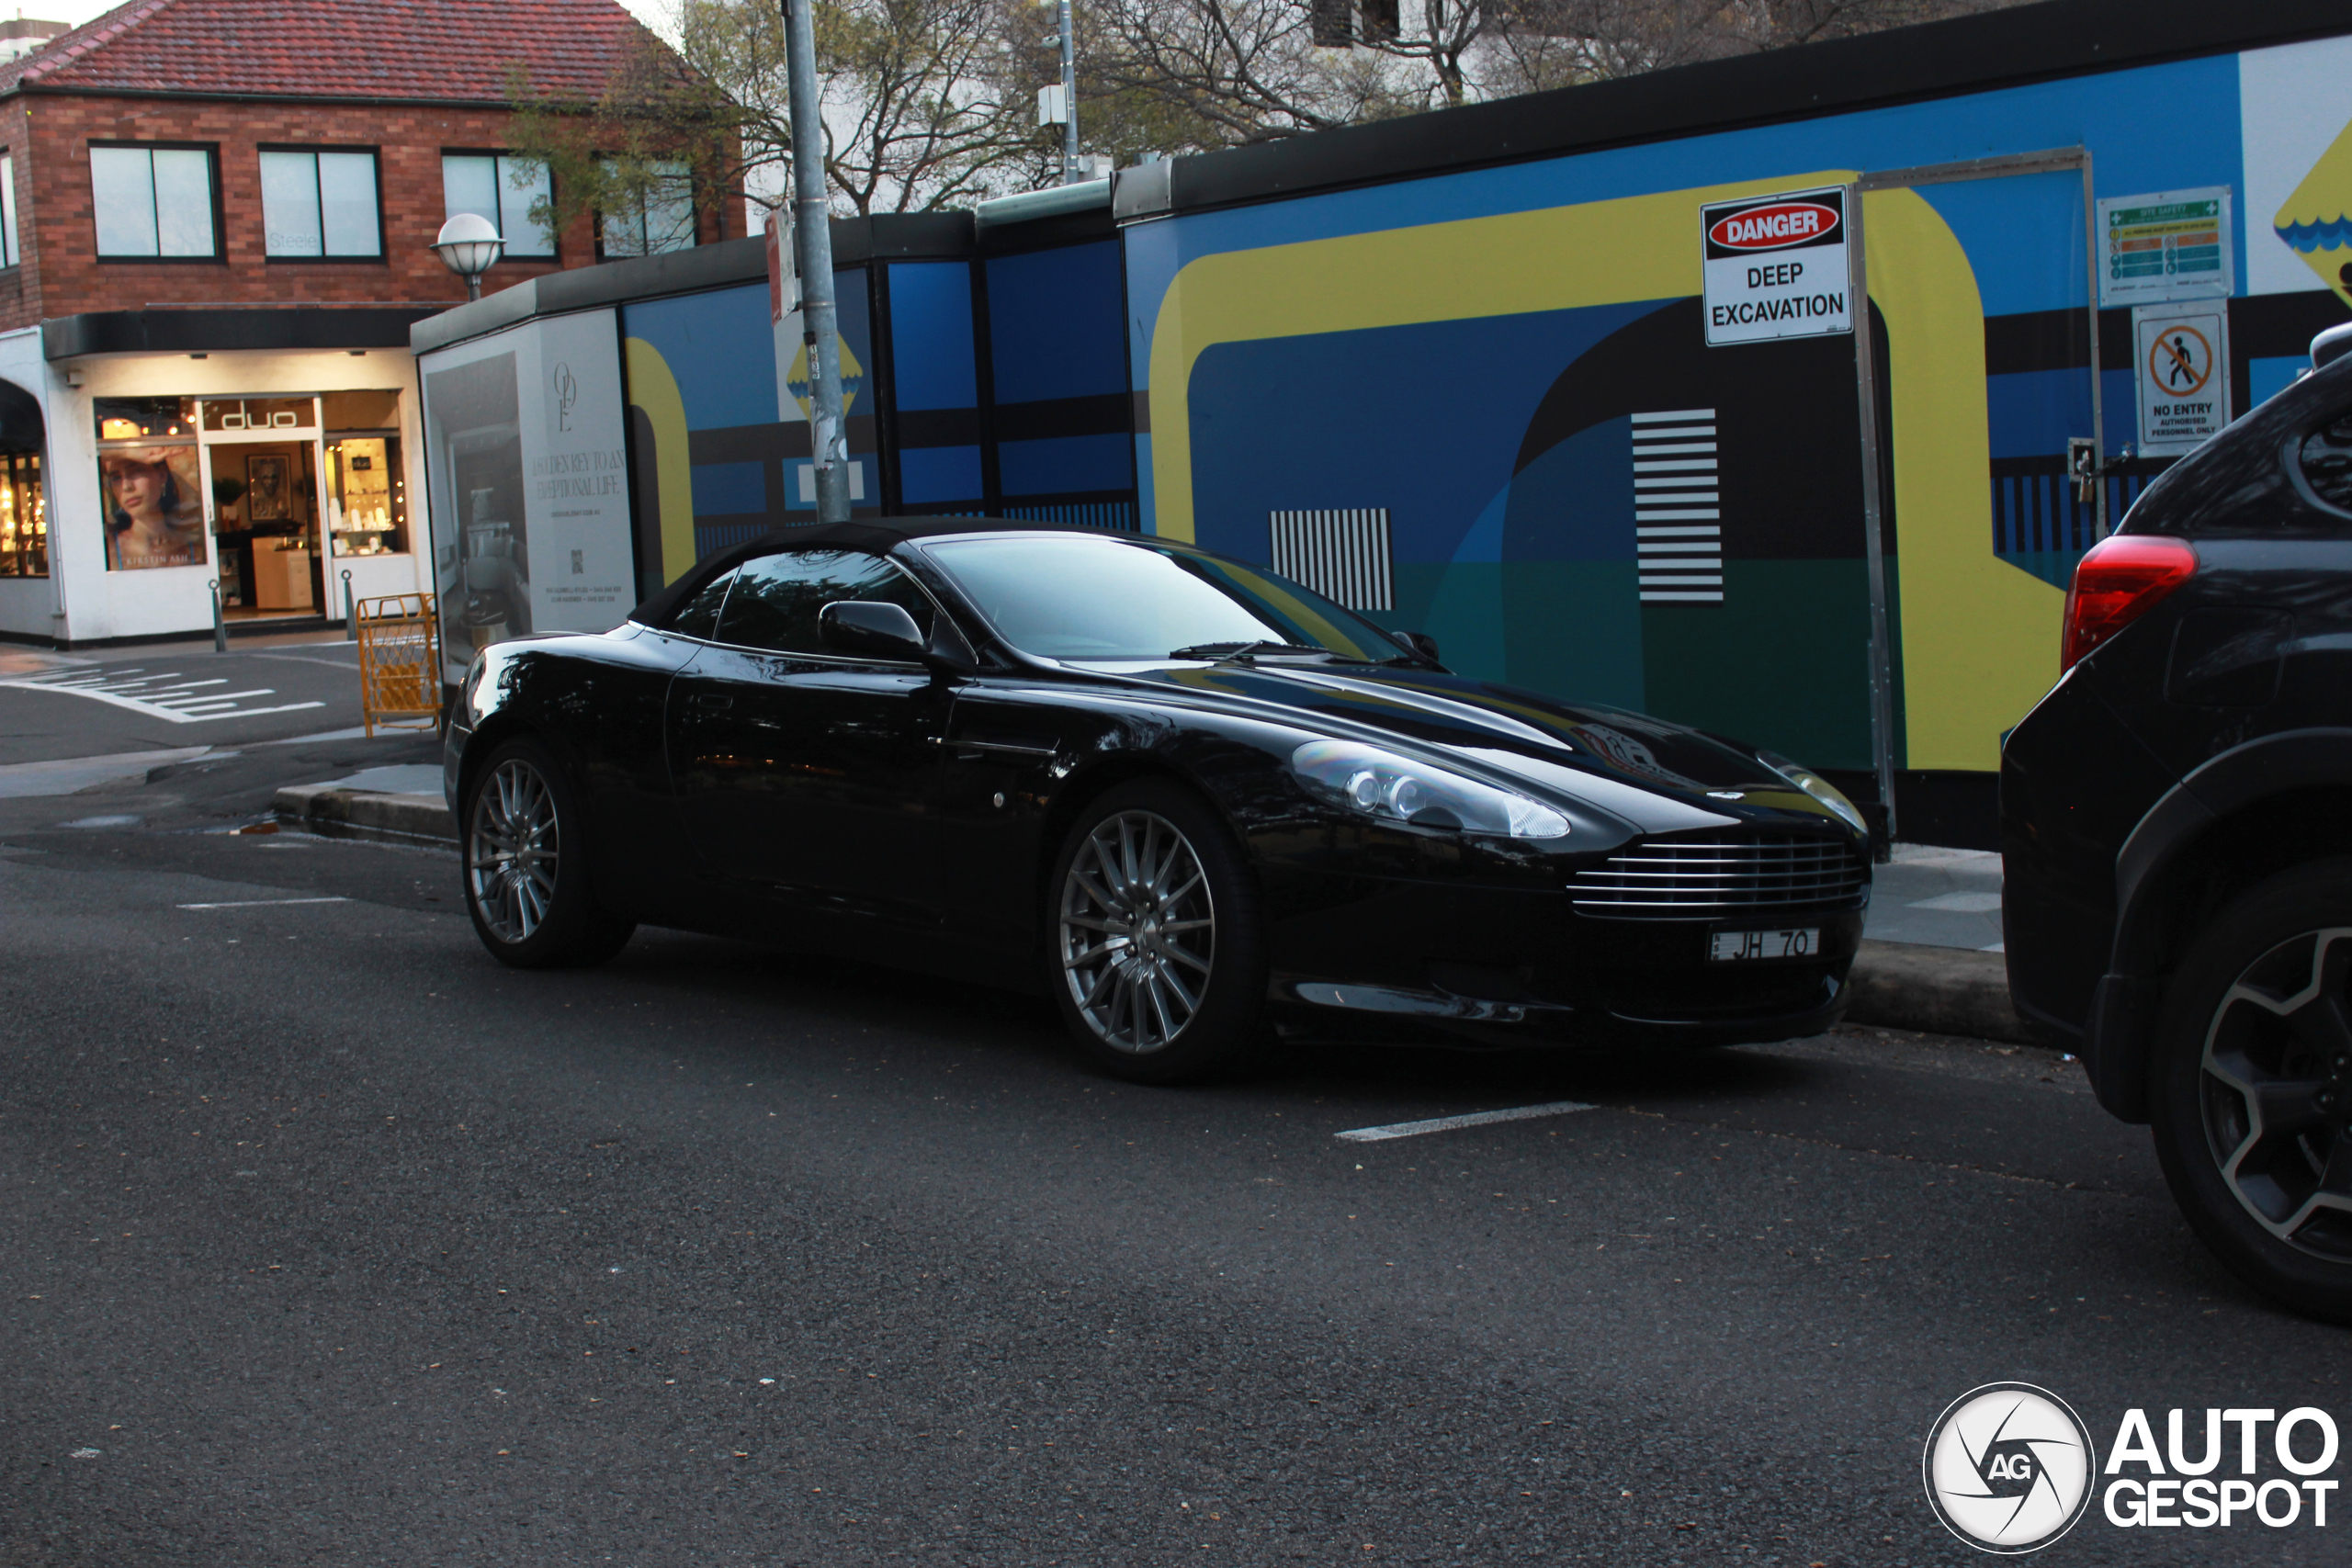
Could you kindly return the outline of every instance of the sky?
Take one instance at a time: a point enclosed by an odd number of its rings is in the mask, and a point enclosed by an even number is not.
[[[122,0],[35,0],[19,6],[9,0],[16,13],[28,17],[56,21],[74,26],[89,21],[119,5]],[[666,33],[671,0],[622,0],[622,5],[656,31]]]

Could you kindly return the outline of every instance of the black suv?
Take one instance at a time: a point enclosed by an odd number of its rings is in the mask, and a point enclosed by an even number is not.
[[[2313,342],[2314,370],[2165,472],[2079,565],[2067,600],[2061,680],[2006,740],[2001,778],[2007,963],[2014,1001],[2030,1026],[2084,1057],[2101,1104],[2122,1120],[2151,1123],[2169,1186],[2196,1231],[2239,1276],[2301,1311],[2352,1320],[2352,353],[2350,325]]]

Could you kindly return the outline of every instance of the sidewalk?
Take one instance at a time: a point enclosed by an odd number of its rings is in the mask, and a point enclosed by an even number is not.
[[[2005,1041],[2029,1040],[2009,1001],[2001,921],[2002,864],[1998,853],[1897,843],[1892,863],[1876,867],[1863,946],[1855,966],[1849,1021]]]
[[[442,770],[437,764],[417,763],[369,768],[347,777],[321,784],[280,788],[272,806],[278,818],[320,835],[406,843],[431,843],[455,847],[458,837],[454,820],[442,795]]]

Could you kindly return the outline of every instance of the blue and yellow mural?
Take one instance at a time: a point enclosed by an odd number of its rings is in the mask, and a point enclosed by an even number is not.
[[[625,303],[621,314],[640,522],[656,516],[665,581],[712,551],[753,536],[798,511],[814,520],[815,503],[801,493],[809,457],[805,359],[796,360],[787,377],[789,394],[803,405],[797,420],[781,419],[766,288],[763,283]],[[879,513],[881,491],[874,420],[858,407],[872,351],[863,268],[837,272],[850,450],[860,469],[853,491],[865,494],[865,513]]]
[[[1862,175],[2053,149],[2089,148],[2099,195],[2243,184],[2239,58],[2224,56],[1168,218],[1125,229],[1131,363],[1150,414],[1136,443],[1148,528],[1269,561],[1272,516],[1317,510],[1381,509],[1396,559],[1392,626],[1430,631],[1464,671],[1742,733],[1826,768],[1871,765],[1860,427],[1851,337],[1706,347],[1701,315],[1700,203],[1846,182]],[[2099,400],[2108,516],[2118,519],[2158,465],[2122,461],[2135,409],[2127,310],[2101,311],[2095,367],[2086,179],[2073,168],[1871,190],[1862,210],[1888,470],[1883,496],[1898,705],[1897,767],[1987,774],[2005,732],[2054,681],[2064,582],[2096,534],[2098,507],[2065,476],[2068,438],[2092,436]],[[1665,545],[1636,534],[1644,416],[1674,412],[1717,447],[1721,599],[1645,592]],[[2239,354],[2234,374],[2276,390],[2306,333],[2303,316],[2278,331],[2290,353]],[[2329,199],[2305,194],[2293,243],[2331,265]],[[2324,159],[2311,188],[2345,186]],[[2245,277],[2244,227],[2229,240]]]

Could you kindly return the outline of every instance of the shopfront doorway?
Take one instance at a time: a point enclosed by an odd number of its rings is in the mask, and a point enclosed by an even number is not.
[[[342,608],[330,603],[322,561],[320,475],[324,463],[317,398],[204,399],[198,430],[202,489],[209,504],[225,620],[322,620]]]

